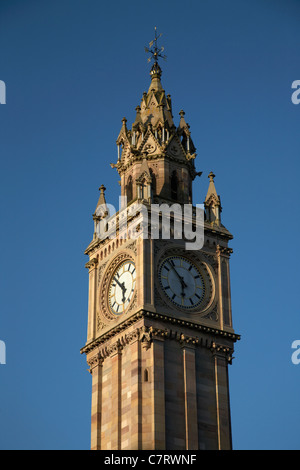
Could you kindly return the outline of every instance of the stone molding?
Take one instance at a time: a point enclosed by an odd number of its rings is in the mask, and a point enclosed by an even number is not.
[[[125,333],[115,341],[105,344],[112,339],[116,335],[129,326],[125,321],[122,329],[121,324],[110,336],[107,334],[82,348],[81,353],[89,353],[96,349],[97,351],[88,362],[91,371],[97,365],[101,365],[106,358],[122,352],[124,347],[136,341],[140,341],[142,348],[149,349],[154,339],[163,340],[167,339],[177,341],[183,346],[195,347],[196,346],[208,349],[214,354],[218,354],[225,358],[229,364],[232,360],[233,348],[217,342],[213,339],[200,336],[192,336],[170,328],[158,328],[151,326],[149,327],[144,325],[128,333]],[[202,333],[217,335],[230,340],[234,342],[240,339],[239,335],[208,327],[165,317],[164,315],[153,314],[149,312],[140,312],[136,321],[142,318],[153,317],[157,319],[175,323],[179,326],[187,327],[195,329]]]

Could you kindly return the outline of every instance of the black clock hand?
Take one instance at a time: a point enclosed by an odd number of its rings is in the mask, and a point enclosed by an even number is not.
[[[125,293],[127,289],[126,290],[124,283],[125,285],[124,281],[122,284],[118,281],[116,277],[113,278],[120,287],[122,289],[123,293],[123,300],[124,298],[124,293]]]
[[[187,287],[186,283],[184,282],[184,278],[178,274],[177,270],[176,270],[174,265],[172,264],[174,263],[169,262],[170,265],[176,274],[180,281],[181,282],[182,292],[184,295],[184,288]]]
[[[175,266],[170,262],[169,261],[170,265],[179,279],[183,287],[187,287],[187,286],[184,281],[184,278],[181,276],[179,274],[175,268]]]

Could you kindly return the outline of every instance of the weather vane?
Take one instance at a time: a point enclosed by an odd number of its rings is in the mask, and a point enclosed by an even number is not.
[[[157,43],[158,39],[162,36],[161,32],[157,37],[157,29],[155,26],[155,39],[153,40],[149,43],[149,47],[145,47],[145,52],[151,54],[151,57],[148,58],[148,62],[151,62],[152,58],[154,60],[154,64],[158,62],[158,58],[161,58],[165,60],[167,59],[167,56],[162,54],[163,50],[164,52],[164,47],[158,48]]]

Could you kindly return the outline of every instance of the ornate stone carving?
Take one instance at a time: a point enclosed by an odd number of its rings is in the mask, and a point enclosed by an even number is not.
[[[94,258],[93,258],[85,264],[85,267],[90,270],[96,267],[98,263],[98,258],[96,257]]]
[[[215,355],[219,355],[225,358],[230,365],[232,363],[233,355],[232,357],[233,352],[233,348],[230,348],[230,347],[212,342],[210,349],[213,354]]]
[[[142,347],[147,350],[151,347],[151,336],[150,331],[148,328],[144,327],[141,330],[141,335],[140,339]]]
[[[97,332],[101,331],[106,325],[104,322],[102,322],[99,316],[99,313],[97,316]]]
[[[101,264],[98,269],[98,286],[99,286],[101,279],[101,277],[104,271],[107,264],[107,262],[106,262],[102,264]]]
[[[102,366],[104,359],[101,355],[102,354],[97,354],[95,355],[87,361],[87,362],[90,368],[89,371],[91,374],[93,370],[96,366]]]
[[[131,243],[126,246],[126,249],[131,249],[129,250],[133,251],[134,255],[137,256],[137,250],[136,241],[135,241]]]
[[[219,320],[218,306],[217,302],[215,306],[211,311],[210,311],[204,315],[203,314],[202,318],[210,320],[216,322]]]

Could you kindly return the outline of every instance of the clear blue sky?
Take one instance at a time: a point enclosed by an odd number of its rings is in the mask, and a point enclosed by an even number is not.
[[[295,0],[175,0],[143,2],[139,1],[59,0],[0,0],[0,77],[7,85],[7,105],[0,105],[0,202],[1,206],[0,337],[7,346],[7,364],[0,367],[0,449],[88,449],[90,442],[90,406],[91,380],[84,357],[78,352],[86,340],[88,279],[84,250],[91,240],[93,228],[92,214],[96,206],[100,184],[107,186],[107,201],[116,205],[119,190],[118,175],[109,165],[117,159],[116,143],[122,117],[126,116],[130,126],[135,116],[135,110],[150,82],[145,46],[153,38],[154,26],[161,32],[168,61],[163,64],[163,87],[172,96],[174,120],[179,123],[178,113],[183,107],[197,150],[197,170],[204,174],[194,185],[194,203],[202,203],[208,187],[207,175],[212,169],[216,175],[215,183],[223,205],[223,223],[234,235],[231,267],[234,328],[241,336],[230,371],[233,442],[235,449],[299,449],[299,388],[300,367],[291,363],[291,343],[300,338],[299,305],[299,247],[300,107],[291,103],[291,82],[300,79],[300,2]]]

